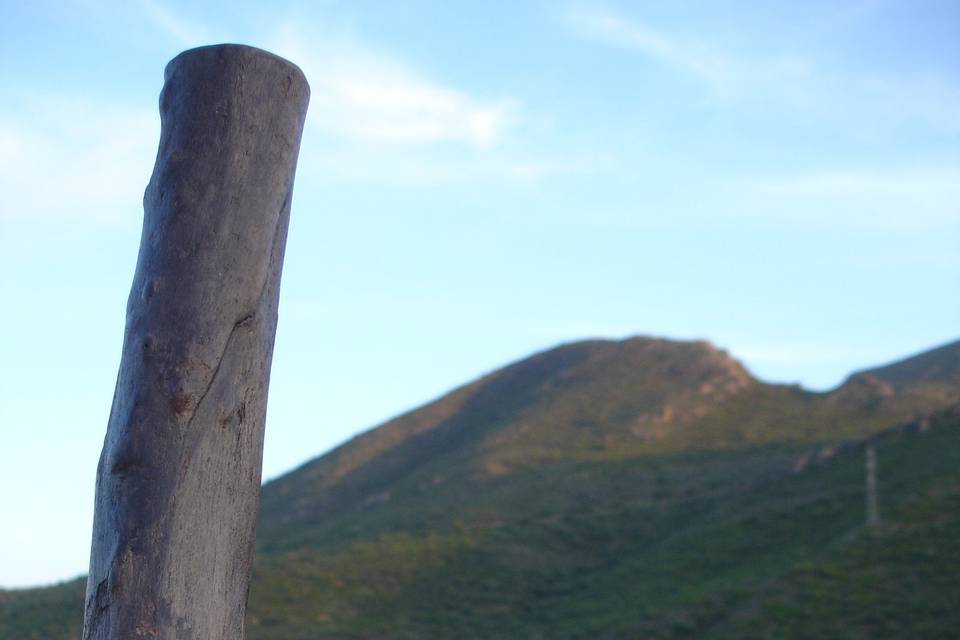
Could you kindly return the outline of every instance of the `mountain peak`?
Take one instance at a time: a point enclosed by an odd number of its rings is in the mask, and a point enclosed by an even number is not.
[[[330,488],[356,483],[358,492],[365,494],[399,477],[432,466],[442,466],[445,456],[465,457],[477,463],[471,467],[497,475],[514,468],[538,465],[550,460],[579,456],[587,451],[611,448],[624,441],[634,446],[658,440],[676,428],[707,413],[712,407],[755,383],[744,368],[726,352],[705,341],[681,341],[639,336],[620,340],[586,340],[558,345],[492,372],[433,401],[362,434],[295,472],[312,487],[309,493]],[[271,490],[290,491],[288,475],[275,481]]]

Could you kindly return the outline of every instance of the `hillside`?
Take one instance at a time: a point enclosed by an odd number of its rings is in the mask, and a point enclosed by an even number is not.
[[[960,402],[956,379],[960,342],[853,376],[836,390],[821,394],[755,380],[736,360],[708,343],[637,338],[624,341],[592,341],[560,346],[501,369],[364,434],[264,487],[248,625],[248,638],[386,638],[771,637],[919,637],[910,610],[936,611],[947,630],[960,623],[945,602],[960,599],[960,584],[945,567],[956,556],[960,522],[954,515],[960,494],[960,416],[951,407]],[[83,589],[77,582],[46,590],[0,593],[0,637],[64,637],[55,628],[78,628],[79,609],[71,623],[63,614]],[[863,530],[863,439],[872,438],[879,450],[882,528],[874,533]],[[874,574],[890,577],[871,591]]]
[[[861,447],[813,449],[821,458],[798,473],[783,470],[784,463],[801,461],[776,448],[761,454],[672,456],[644,465],[583,463],[556,466],[497,487],[473,516],[443,532],[383,534],[334,552],[300,550],[271,557],[259,565],[251,612],[251,637],[444,638],[576,638],[594,636],[621,638],[861,637],[866,638],[947,637],[959,621],[953,605],[960,592],[954,571],[960,520],[951,508],[960,498],[960,421],[955,413],[933,419],[926,432],[893,430],[875,440],[882,466],[881,492],[885,525],[873,535],[863,528],[863,460]],[[303,594],[294,599],[277,594]]]
[[[842,387],[822,395],[791,386],[765,384],[752,378],[739,362],[707,342],[681,342],[635,337],[624,341],[589,341],[560,346],[498,370],[423,407],[379,426],[264,487],[258,536],[260,552],[270,552],[328,541],[339,514],[363,513],[366,530],[384,513],[393,513],[392,501],[416,510],[420,520],[449,512],[436,506],[450,488],[475,490],[496,478],[557,463],[616,461],[660,455],[740,449],[771,444],[790,445],[837,442],[864,436],[960,400],[960,384],[948,387],[938,377],[929,382],[921,377],[902,394],[864,382],[864,374],[854,375]],[[960,346],[956,342],[925,357],[960,360]]]

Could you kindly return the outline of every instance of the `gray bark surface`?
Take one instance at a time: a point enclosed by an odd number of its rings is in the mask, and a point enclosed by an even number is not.
[[[144,217],[139,256],[129,299],[122,355],[113,403],[98,469],[94,524],[83,633],[84,640],[131,640],[139,638],[215,640],[242,639],[261,480],[261,464],[268,384],[277,318],[278,296],[296,162],[309,95],[307,81],[296,66],[265,51],[238,45],[219,45],[186,51],[169,62],[160,99],[161,135],[155,167],[144,196]]]

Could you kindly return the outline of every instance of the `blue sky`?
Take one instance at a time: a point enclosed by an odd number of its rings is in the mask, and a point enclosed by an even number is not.
[[[86,571],[95,470],[115,382],[127,295],[139,241],[142,193],[151,170],[160,128],[156,107],[165,63],[184,48],[223,41],[250,43],[286,56],[304,69],[313,91],[297,177],[283,285],[265,448],[264,477],[273,477],[372,425],[516,358],[570,339],[640,334],[709,339],[726,348],[763,378],[828,389],[850,372],[958,338],[960,317],[960,4],[954,2],[447,2],[185,3],[160,0],[33,2],[2,1],[0,38],[0,283],[2,297],[0,478],[5,524],[0,529],[0,587],[43,583]]]

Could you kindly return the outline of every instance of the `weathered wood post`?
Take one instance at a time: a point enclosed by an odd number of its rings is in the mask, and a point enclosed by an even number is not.
[[[94,524],[83,633],[84,640],[133,640],[138,638],[229,640],[242,639],[261,477],[261,460],[268,384],[277,318],[278,295],[296,163],[310,87],[298,67],[265,51],[238,45],[218,45],[185,51],[168,64],[160,100],[161,134],[155,168],[144,195],[144,216],[140,252],[129,299],[122,357],[107,431],[98,469]]]

